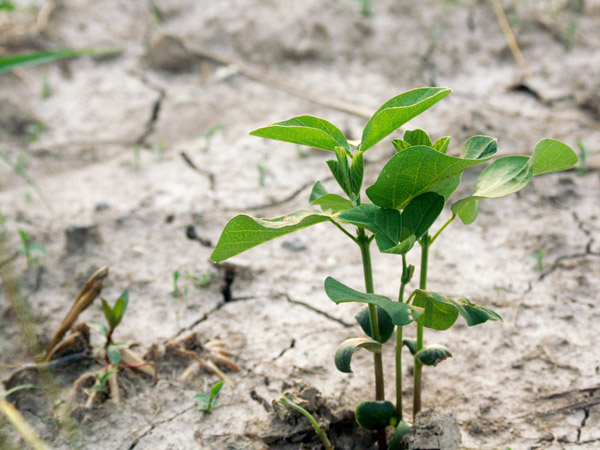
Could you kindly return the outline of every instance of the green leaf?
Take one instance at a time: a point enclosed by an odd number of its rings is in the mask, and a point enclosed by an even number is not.
[[[425,309],[424,314],[417,319],[417,322],[428,328],[432,328],[438,330],[445,330],[451,327],[455,322],[459,313],[461,314],[469,326],[477,325],[485,322],[489,320],[494,321],[502,321],[502,318],[496,313],[487,307],[475,304],[466,298],[462,297],[456,300],[445,297],[435,292],[417,289],[414,297],[413,305],[421,307]]]
[[[355,414],[357,422],[362,428],[371,431],[386,427],[396,420],[396,413],[394,405],[388,401],[371,401],[367,402],[363,401],[356,406]]]
[[[362,185],[364,173],[364,161],[363,152],[359,151],[353,156],[351,165],[350,170],[350,182],[353,194],[359,194]]]
[[[351,181],[350,168],[346,154],[341,147],[337,147],[333,150],[336,154],[337,160],[331,160],[327,161],[328,166],[334,177],[342,189],[348,196],[352,196],[353,192]]]
[[[90,49],[80,49],[78,50],[63,50],[36,52],[12,55],[0,57],[0,73],[10,70],[16,67],[21,67],[49,62],[83,55],[98,55],[115,53],[121,50],[110,49],[106,50]]]
[[[416,129],[414,130],[408,130],[404,132],[403,140],[412,146],[422,145],[432,147],[432,142],[428,134],[424,130],[420,129]]]
[[[437,193],[431,192],[426,192],[412,199],[404,209],[401,216],[402,225],[401,240],[405,240],[410,236],[414,236],[418,240],[426,233],[442,211],[445,203],[445,198]]]
[[[365,151],[407,122],[430,107],[449,94],[452,90],[445,88],[419,88],[401,94],[389,100],[376,111],[364,128],[360,146],[360,150]]]
[[[437,184],[428,190],[428,192],[434,192],[439,194],[443,196],[447,201],[451,194],[456,190],[460,183],[461,179],[461,174],[452,177],[447,179]]]
[[[416,237],[412,235],[395,245],[390,246],[390,240],[378,234],[376,237],[376,243],[379,249],[383,253],[405,255],[410,251],[416,242]]]
[[[473,223],[476,219],[478,215],[479,211],[479,202],[475,200],[471,202],[467,202],[463,207],[458,210],[458,215],[462,222],[467,225]]]
[[[419,289],[415,291],[415,297],[412,305],[424,308],[425,312],[416,321],[425,327],[437,330],[445,330],[450,328],[456,321],[458,317],[458,312],[453,304],[446,298],[436,293]]]
[[[109,345],[106,350],[107,355],[109,360],[112,364],[117,365],[120,363],[121,359],[121,353],[119,349],[116,345]]]
[[[312,205],[320,206],[323,211],[329,211],[334,214],[340,211],[346,210],[352,208],[353,206],[351,201],[336,194],[331,194],[329,193],[322,196],[310,203]]]
[[[354,353],[358,348],[363,348],[374,353],[381,353],[382,344],[370,338],[364,337],[356,337],[347,339],[341,343],[336,352],[334,360],[336,367],[340,372],[347,373],[352,373],[351,366],[351,361]]]
[[[395,328],[391,318],[387,312],[380,307],[376,307],[378,321],[379,335],[380,337],[378,341],[384,343],[388,341],[392,335]],[[355,316],[355,318],[366,335],[374,339],[371,331],[370,316],[368,306],[364,306]]]
[[[462,146],[460,157],[464,159],[475,159],[482,160],[491,157],[497,153],[497,139],[492,137],[479,135],[470,137]]]
[[[228,222],[223,231],[211,258],[214,262],[220,262],[270,240],[319,223],[333,220],[331,214],[308,210],[301,210],[286,216],[273,219],[258,219],[245,215],[237,215]]]
[[[128,303],[129,297],[128,290],[125,290],[116,302],[113,311],[114,316],[115,320],[115,327],[119,325],[125,313]]]
[[[445,346],[436,344],[432,344],[425,347],[419,351],[415,354],[415,358],[423,364],[429,366],[435,366],[452,355],[449,349]]]
[[[104,315],[109,325],[110,329],[112,329],[116,328],[116,319],[115,317],[112,309],[105,299],[101,299]]]
[[[410,427],[402,420],[400,420],[397,425],[392,439],[388,447],[388,450],[402,450],[405,448],[402,441],[405,435],[407,435],[410,431]]]
[[[396,245],[399,241],[401,229],[401,214],[396,210],[381,208],[372,204],[363,204],[340,213],[338,219],[342,222],[354,225],[360,228],[365,228],[379,235],[380,240],[388,243],[388,247]]]
[[[445,154],[447,151],[450,142],[450,138],[451,137],[447,136],[439,139],[432,145],[433,148],[438,151]]]
[[[87,322],[89,326],[90,326],[100,332],[103,336],[107,337],[108,335],[108,328],[103,324],[98,322],[93,321]]]
[[[385,310],[390,316],[394,324],[398,326],[403,326],[410,323],[420,316],[424,312],[421,308],[409,305],[401,302],[393,301],[386,297],[380,295],[363,293],[357,291],[343,284],[331,277],[328,277],[325,282],[325,291],[329,298],[337,304],[351,302],[366,303],[378,306]]]
[[[412,145],[405,141],[403,140],[397,139],[391,141],[395,148],[397,152],[399,152],[406,149],[411,147]]]
[[[309,203],[311,204],[316,200],[321,197],[327,194],[328,194],[328,192],[320,181],[317,181],[313,186],[311,193],[309,197]]]
[[[414,356],[417,352],[417,341],[414,339],[403,339],[403,345],[404,345],[409,349],[410,353]]]
[[[217,382],[212,386],[210,393],[210,396],[211,400],[216,398],[219,394],[224,385],[225,382],[222,380]]]
[[[0,400],[1,400],[8,397],[12,394],[18,391],[26,389],[47,389],[45,388],[47,387],[30,384],[22,384],[9,389],[3,393],[0,394]]]
[[[537,143],[532,156],[533,172],[534,176],[546,173],[561,171],[569,169],[575,166],[578,160],[576,154],[570,147],[559,141],[551,139],[543,139]]]
[[[193,400],[197,402],[197,408],[202,411],[209,411],[210,409],[210,398],[208,394],[200,393],[193,395]]]
[[[338,146],[343,148],[350,154],[349,144],[341,131],[331,123],[325,120],[311,116],[303,115],[284,121],[273,124],[253,131],[249,133],[250,135],[308,146],[321,149],[332,151]]]
[[[421,194],[430,190],[440,183],[461,173],[468,168],[489,159],[492,155],[484,154],[486,159],[466,159],[446,155],[426,146],[414,146],[396,154],[383,168],[375,184],[367,189],[367,195],[376,205],[390,209],[402,209],[414,198]]]

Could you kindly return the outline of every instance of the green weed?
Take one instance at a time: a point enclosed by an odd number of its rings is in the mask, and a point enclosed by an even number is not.
[[[40,244],[32,243],[29,238],[27,233],[22,229],[18,230],[21,240],[21,245],[18,250],[22,254],[25,256],[28,266],[30,266],[39,263],[39,258],[33,254],[47,255],[46,248]]]
[[[199,393],[193,396],[193,400],[197,403],[197,408],[201,411],[209,413],[215,408],[219,406],[218,396],[224,384],[224,381],[219,381],[213,385],[211,389],[208,394],[203,393]]]

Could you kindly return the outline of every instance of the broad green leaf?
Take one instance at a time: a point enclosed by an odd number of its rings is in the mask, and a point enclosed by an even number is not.
[[[467,202],[463,207],[458,210],[458,215],[460,219],[463,223],[467,225],[473,223],[476,219],[478,215],[479,211],[479,202],[476,200],[471,202]]]
[[[397,420],[395,408],[391,402],[387,401],[372,401],[366,402],[364,401],[358,404],[355,411],[355,416],[358,424],[364,429],[373,431],[378,429],[387,427]]]
[[[429,366],[435,366],[452,355],[449,349],[442,345],[437,344],[433,344],[425,347],[419,351],[415,354],[415,358],[423,364]]]
[[[388,341],[392,335],[395,328],[391,318],[387,312],[380,307],[376,307],[378,321],[379,335],[380,337],[378,341],[384,343]],[[366,335],[374,339],[371,330],[370,317],[368,305],[359,310],[355,317],[360,326]]]
[[[414,339],[403,339],[403,345],[404,345],[409,349],[410,353],[414,356],[417,352],[417,341]]]
[[[328,194],[328,192],[320,181],[317,181],[313,186],[311,193],[309,197],[309,202],[310,204],[319,198],[327,194]]]
[[[113,310],[105,299],[101,299],[103,311],[105,317],[109,325],[110,329],[112,329],[116,328],[117,324],[115,316]]]
[[[497,139],[492,137],[479,135],[470,137],[462,146],[460,157],[464,159],[478,159],[480,160],[488,158],[496,154],[497,150]]]
[[[202,393],[198,393],[193,396],[193,400],[197,402],[197,408],[202,411],[206,411],[210,409],[210,396],[207,394]]]
[[[296,117],[264,127],[260,128],[249,133],[250,135],[308,146],[331,151],[334,151],[335,147],[342,147],[349,153],[350,151],[349,144],[341,131],[331,123],[326,120],[306,115]]]
[[[446,298],[436,293],[417,289],[415,292],[415,297],[413,301],[413,305],[419,307],[424,308],[425,312],[416,321],[425,327],[440,330],[445,330],[450,328],[456,321],[458,317],[458,312],[454,305]]]
[[[401,151],[411,147],[413,146],[404,140],[397,139],[391,141],[394,146],[396,150],[396,151],[401,152]]]
[[[360,191],[362,185],[364,173],[364,161],[363,152],[359,151],[353,156],[351,165],[350,170],[350,182],[353,193],[358,194]]]
[[[223,231],[215,249],[210,258],[216,262],[220,262],[270,240],[319,223],[333,220],[331,214],[310,210],[301,210],[289,215],[273,219],[258,219],[245,215],[237,215],[228,222]]]
[[[448,136],[438,139],[432,146],[433,148],[438,151],[445,154],[447,151],[450,141],[451,138]]]
[[[220,381],[215,383],[212,387],[210,392],[210,396],[211,400],[216,398],[219,394],[225,382],[222,380]]]
[[[443,196],[433,192],[426,192],[412,199],[404,209],[401,216],[402,226],[401,239],[404,240],[412,235],[418,240],[426,233],[442,211],[444,206],[445,200]]]
[[[403,441],[404,436],[410,432],[410,428],[407,423],[402,420],[400,420],[397,425],[394,434],[390,443],[387,450],[403,450],[405,447]]]
[[[447,201],[450,196],[458,187],[460,183],[461,179],[461,174],[452,177],[447,179],[437,184],[428,190],[428,192],[434,192],[439,194],[443,196]]]
[[[444,330],[450,328],[455,322],[459,313],[461,314],[469,326],[477,325],[485,322],[489,320],[494,321],[502,321],[502,318],[496,313],[487,307],[475,304],[463,297],[456,300],[445,297],[435,292],[417,289],[415,292],[415,297],[413,305],[425,308],[425,313],[416,320],[427,328],[432,328],[438,330]]]
[[[376,205],[390,209],[402,209],[414,198],[421,194],[430,190],[440,183],[458,175],[468,168],[480,163],[490,158],[490,154],[484,153],[484,159],[468,159],[450,156],[426,146],[414,146],[396,154],[385,166],[381,172],[375,184],[367,189],[367,195]]]
[[[347,339],[341,343],[336,352],[334,360],[336,367],[340,372],[347,373],[352,373],[351,366],[351,361],[354,353],[358,348],[363,348],[374,353],[381,353],[382,344],[370,338],[364,337],[356,337]]]
[[[351,302],[366,303],[378,306],[385,310],[390,316],[394,324],[398,326],[403,326],[410,323],[420,316],[423,312],[422,308],[391,300],[384,296],[373,294],[361,293],[343,284],[331,277],[328,277],[325,282],[325,291],[329,298],[337,304]]]
[[[127,307],[129,298],[128,290],[125,290],[115,304],[113,311],[116,323],[115,327],[119,325],[123,317]]]
[[[343,211],[339,214],[338,219],[342,222],[354,225],[360,228],[365,228],[380,236],[380,239],[388,242],[388,248],[395,245],[399,242],[401,227],[401,214],[396,210],[381,208],[372,204],[363,204],[351,209]]]
[[[121,359],[121,353],[119,349],[116,345],[109,345],[106,350],[107,355],[109,360],[113,365],[117,365],[120,363]]]
[[[78,50],[66,50],[48,51],[27,53],[4,56],[0,57],[0,73],[10,70],[16,67],[21,67],[49,62],[84,55],[98,55],[116,53],[121,50],[109,49],[105,50],[93,49],[80,49]]]
[[[446,88],[431,88],[421,88],[412,90],[399,95],[389,100],[376,111],[364,128],[360,146],[360,150],[365,151],[396,130],[401,126],[436,103],[452,91]]]
[[[574,167],[578,160],[576,154],[570,147],[559,141],[551,139],[543,139],[537,143],[532,156],[533,172],[534,176],[546,173],[566,170]]]
[[[340,211],[347,210],[353,207],[353,206],[351,201],[336,194],[329,193],[322,196],[310,203],[311,205],[315,205],[320,206],[323,211],[329,211],[332,213],[336,213]]]
[[[386,238],[381,235],[377,234],[375,237],[376,243],[379,249],[383,253],[405,255],[411,250],[416,242],[416,237],[412,235],[396,244],[390,246],[391,243],[389,239]]]
[[[408,130],[404,132],[403,140],[412,146],[422,145],[432,147],[432,142],[428,134],[424,130],[420,129],[416,129],[414,130]]]

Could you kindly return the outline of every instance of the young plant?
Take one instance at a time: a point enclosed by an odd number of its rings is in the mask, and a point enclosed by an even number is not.
[[[214,384],[208,394],[203,393],[199,393],[194,395],[193,399],[197,404],[197,408],[201,411],[209,413],[215,408],[219,406],[218,396],[225,382],[222,380]]]
[[[24,230],[20,229],[18,231],[21,238],[22,244],[19,248],[18,251],[25,256],[28,266],[30,266],[39,263],[39,258],[33,255],[36,253],[43,255],[47,255],[46,249],[43,245],[39,244],[32,243],[29,239],[28,234]]]
[[[578,139],[577,142],[577,146],[579,150],[579,163],[577,167],[577,172],[578,176],[583,176],[587,170],[587,158],[590,153],[588,148],[584,145],[582,141]]]
[[[391,425],[395,430],[389,449],[396,450],[409,427],[402,419],[402,346],[406,344],[413,354],[415,367],[413,409],[414,415],[421,409],[421,371],[423,365],[434,365],[451,356],[450,350],[440,345],[424,345],[424,327],[442,330],[450,328],[461,314],[469,326],[502,319],[498,314],[465,298],[451,299],[427,289],[429,251],[432,244],[457,216],[467,225],[477,218],[480,200],[505,196],[524,188],[534,175],[570,168],[578,161],[572,150],[560,142],[547,139],[539,142],[532,156],[508,156],[495,160],[479,175],[473,195],[452,203],[450,219],[432,236],[429,230],[460,183],[462,172],[471,167],[489,161],[497,151],[496,139],[486,136],[473,136],[465,142],[458,156],[447,155],[450,137],[443,137],[434,142],[423,130],[406,131],[401,139],[391,141],[397,152],[385,165],[374,184],[365,190],[370,203],[361,201],[361,190],[364,168],[363,153],[412,118],[450,93],[447,88],[423,88],[404,93],[385,103],[366,124],[360,143],[349,143],[337,128],[324,120],[309,116],[301,116],[254,131],[253,135],[334,151],[336,159],[328,161],[328,166],[345,196],[327,192],[320,182],[315,183],[309,201],[312,206],[319,206],[321,210],[308,209],[275,219],[256,219],[246,215],[236,216],[227,224],[211,258],[219,262],[269,240],[321,222],[330,222],[354,242],[361,252],[366,293],[357,291],[330,277],[325,282],[325,292],[336,303],[358,302],[368,305],[355,316],[366,336],[347,339],[339,347],[335,356],[336,367],[343,372],[351,372],[351,360],[355,351],[362,348],[374,353],[375,401],[360,402],[356,410],[357,421],[364,429],[376,431],[379,450],[388,448],[384,429]],[[398,302],[374,293],[370,249],[373,240],[381,252],[400,255],[402,259]],[[396,406],[385,400],[381,348],[391,337],[396,327]],[[416,269],[407,264],[406,255],[418,243],[421,248],[419,285],[405,301],[405,290]],[[403,340],[403,327],[415,321],[417,325],[417,338],[415,342]],[[354,226],[354,234],[347,230],[346,226]]]
[[[328,438],[324,430],[322,429],[317,421],[310,412],[295,403],[294,399],[292,395],[288,395],[286,396],[282,396],[276,403],[283,405],[288,408],[292,408],[304,416],[310,423],[314,429],[317,435],[323,444],[325,450],[335,450]]]
[[[188,295],[188,290],[186,286],[183,290],[179,287],[178,283],[179,277],[180,279],[180,274],[179,270],[175,270],[172,275],[173,281],[173,289],[171,292],[171,296],[175,298],[184,298]]]
[[[109,370],[101,373],[93,372],[96,379],[96,383],[91,389],[96,392],[107,393],[106,385],[110,376],[118,372],[115,370]]]

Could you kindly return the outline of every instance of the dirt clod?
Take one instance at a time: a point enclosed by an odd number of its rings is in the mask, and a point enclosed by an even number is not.
[[[418,414],[414,425],[409,434],[404,439],[408,450],[458,450],[461,442],[461,433],[453,410],[443,414],[431,409],[423,411]]]

